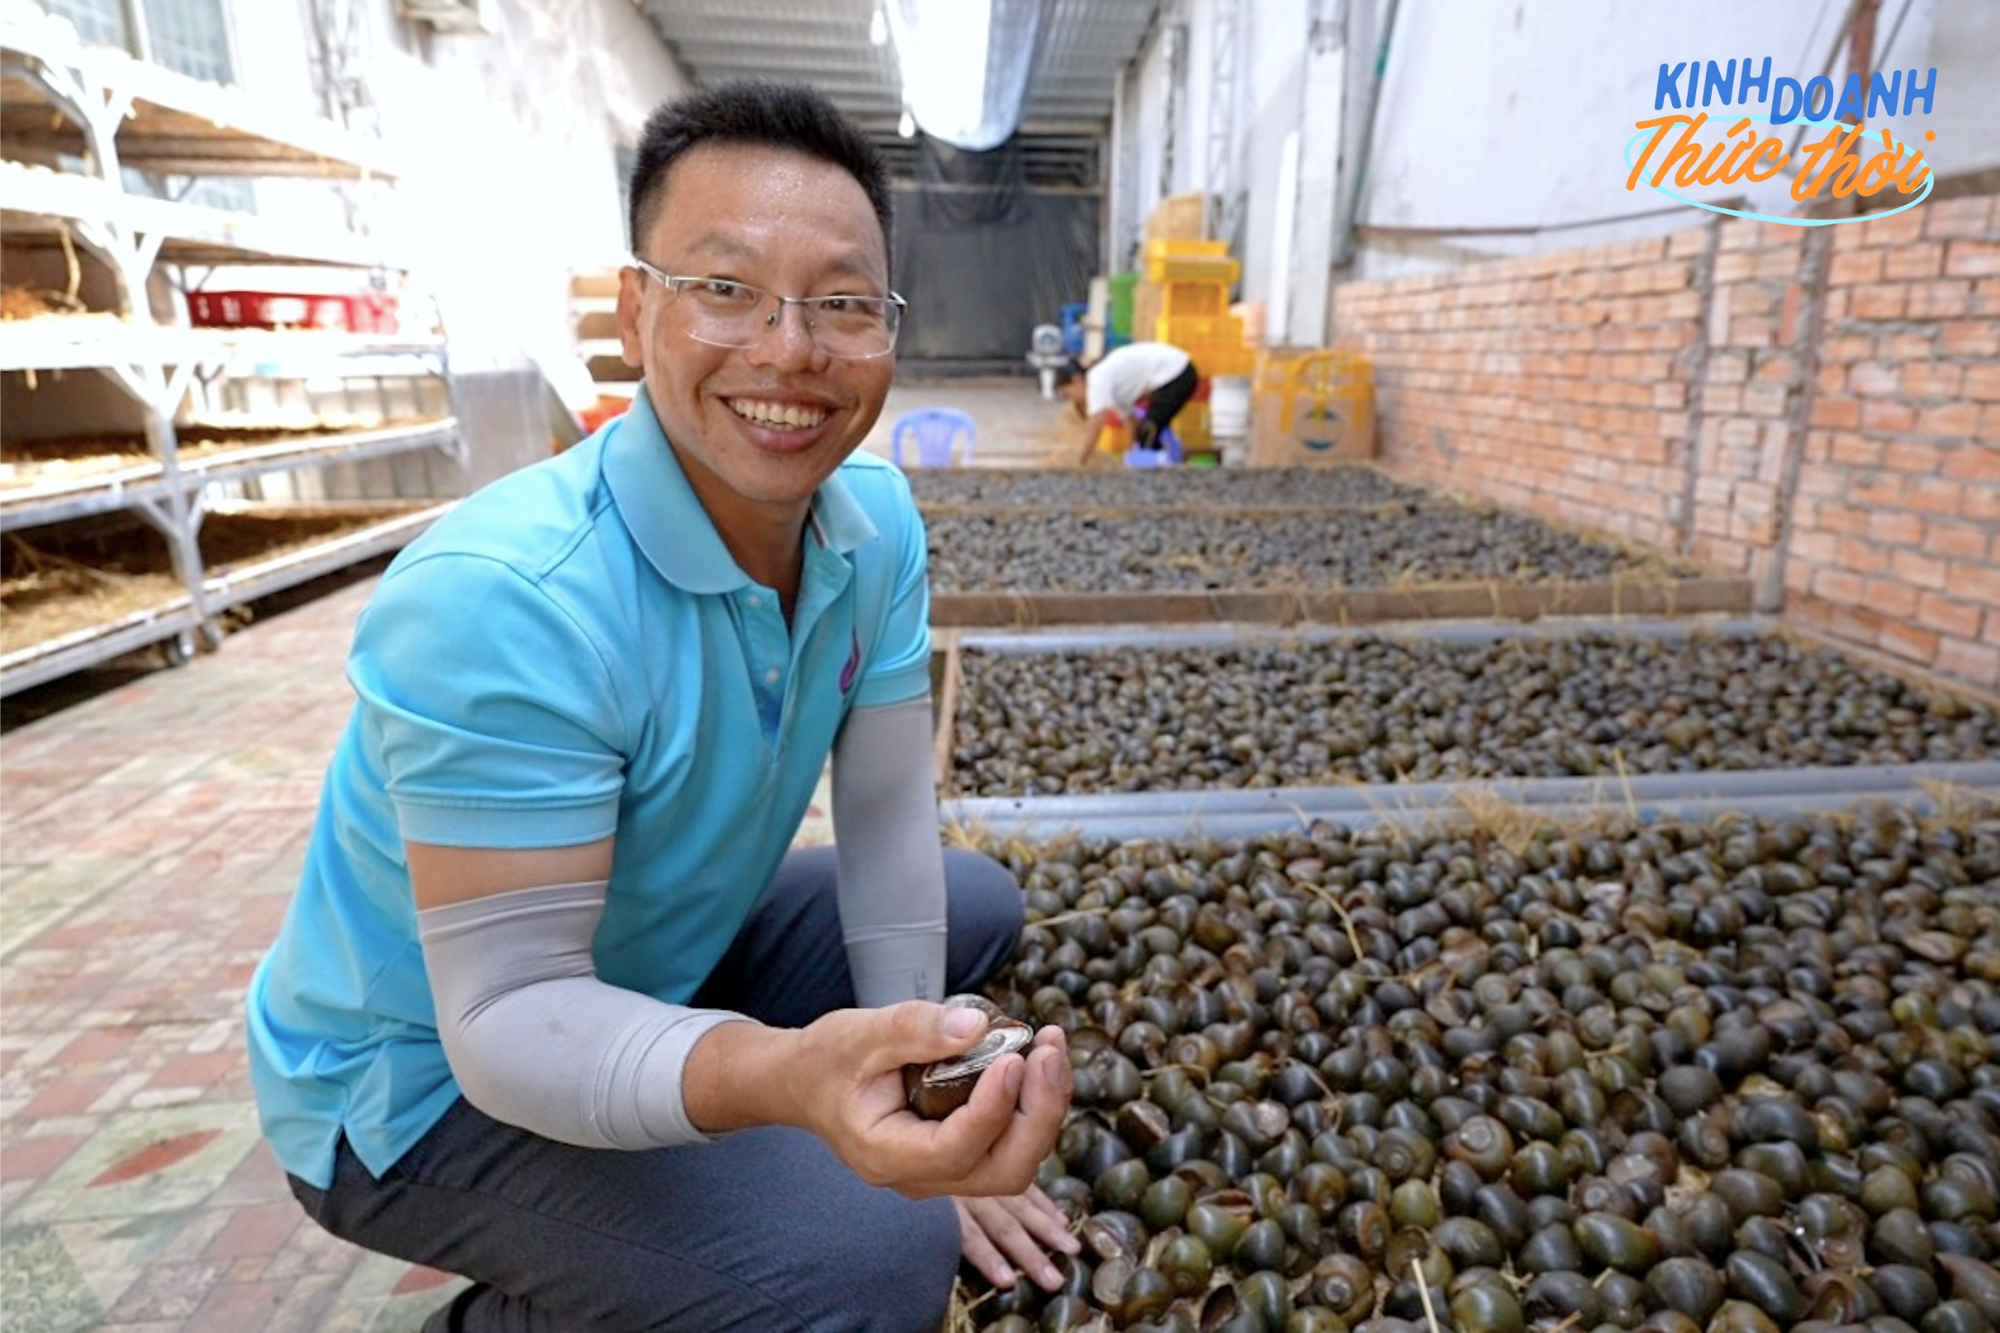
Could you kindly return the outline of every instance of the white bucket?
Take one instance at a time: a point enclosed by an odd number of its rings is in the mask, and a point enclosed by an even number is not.
[[[1211,380],[1209,399],[1211,436],[1218,439],[1247,437],[1249,433],[1250,407],[1250,381],[1248,376],[1215,377]]]

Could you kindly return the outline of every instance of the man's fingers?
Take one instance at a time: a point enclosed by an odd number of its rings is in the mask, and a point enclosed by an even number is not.
[[[1017,1272],[1003,1257],[991,1239],[981,1219],[973,1210],[973,1201],[954,1198],[954,1203],[960,1223],[962,1256],[994,1286],[1005,1289],[1012,1287],[1017,1279]]]

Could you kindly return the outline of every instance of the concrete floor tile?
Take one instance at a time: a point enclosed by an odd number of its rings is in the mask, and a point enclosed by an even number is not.
[[[0,1145],[0,1180],[40,1180],[51,1174],[79,1147],[87,1141],[88,1136],[77,1134],[49,1134],[11,1137]]]
[[[110,1319],[133,1321],[179,1319],[186,1322],[195,1314],[214,1287],[223,1270],[220,1263],[155,1263],[146,1266],[107,1313]]]
[[[9,1333],[83,1333],[94,1328],[104,1311],[82,1271],[57,1234],[48,1228],[10,1226],[0,1237],[0,1304]]]
[[[259,1138],[251,1108],[242,1104],[202,1104],[154,1111],[124,1112],[108,1117],[100,1131],[74,1153],[17,1207],[15,1219],[24,1222],[62,1222],[119,1217],[136,1218],[185,1213],[199,1207],[230,1174]]]
[[[230,1210],[225,1224],[202,1250],[205,1258],[236,1258],[253,1256],[264,1260],[282,1250],[292,1231],[300,1225],[311,1225],[296,1204],[287,1201],[254,1205]]]

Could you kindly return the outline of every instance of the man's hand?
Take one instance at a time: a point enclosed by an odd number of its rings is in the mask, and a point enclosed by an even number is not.
[[[863,1180],[914,1197],[1019,1195],[1029,1187],[1037,1167],[1055,1144],[1071,1094],[1070,1067],[1062,1030],[1044,1027],[1026,1052],[1000,1057],[982,1074],[968,1103],[941,1121],[926,1121],[906,1108],[902,1067],[965,1053],[986,1030],[986,1018],[976,1010],[912,1001],[880,1009],[836,1011],[795,1032],[729,1023],[706,1034],[694,1049],[689,1061],[689,1107],[697,1126],[714,1133],[758,1123],[785,1123],[805,1128],[819,1137]]]
[[[1053,1291],[1062,1286],[1062,1273],[1050,1259],[1050,1253],[1078,1254],[1082,1245],[1069,1229],[1064,1215],[1040,1188],[1031,1186],[1025,1193],[1013,1196],[953,1199],[960,1221],[962,1254],[994,1287],[1012,1288],[1022,1272],[1046,1290]]]

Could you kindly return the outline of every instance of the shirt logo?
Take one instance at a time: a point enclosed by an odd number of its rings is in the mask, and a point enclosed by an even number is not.
[[[861,652],[857,631],[851,630],[851,647],[850,654],[840,673],[839,682],[840,691],[844,698],[851,691],[861,659]]]

